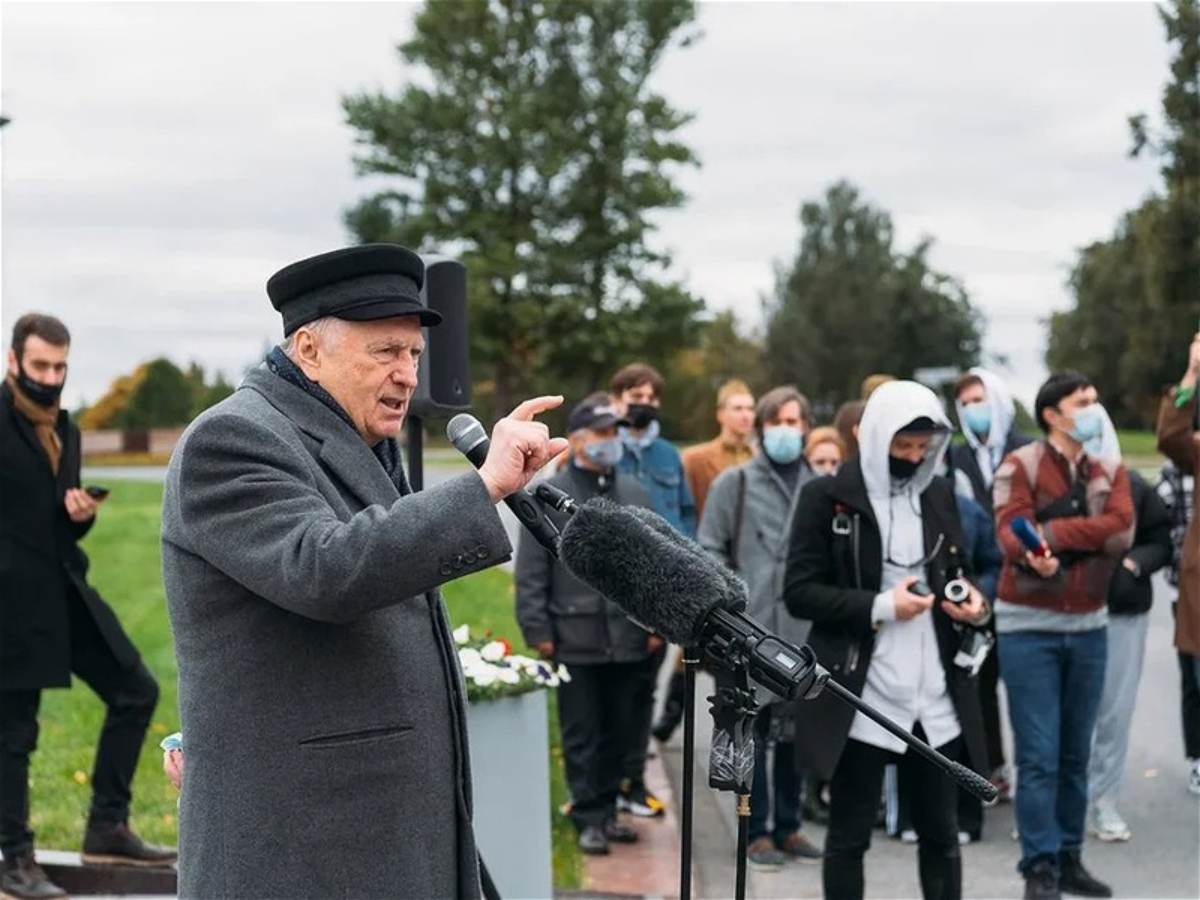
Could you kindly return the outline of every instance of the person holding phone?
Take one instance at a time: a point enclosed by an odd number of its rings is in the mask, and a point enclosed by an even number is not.
[[[836,682],[949,757],[964,760],[979,774],[987,773],[982,719],[973,671],[958,660],[958,650],[991,615],[983,594],[969,582],[959,604],[948,585],[973,576],[952,483],[938,475],[952,433],[940,399],[929,388],[911,381],[889,381],[875,388],[866,404],[858,433],[860,451],[831,476],[812,479],[804,486],[791,519],[790,551],[783,581],[783,601],[792,616],[812,622],[807,642]],[[895,763],[912,789],[911,818],[918,837],[917,862],[922,893],[925,900],[958,900],[962,895],[962,866],[958,836],[956,783],[871,720],[828,693],[794,705],[799,764],[830,787],[830,806],[821,872],[825,898],[848,900],[865,896],[864,857],[870,846],[887,764]]]
[[[66,896],[35,862],[29,805],[29,762],[38,740],[41,690],[70,687],[72,673],[86,683],[106,705],[106,716],[97,747],[91,781],[93,792],[83,844],[83,860],[92,864],[171,865],[176,851],[147,844],[128,827],[132,781],[145,735],[158,699],[158,686],[111,609],[87,581],[88,559],[78,544],[94,523],[100,501],[80,485],[80,432],[60,406],[71,336],[62,322],[50,315],[26,314],[15,322],[4,384],[0,388],[0,853],[3,857],[0,894],[20,900]]]

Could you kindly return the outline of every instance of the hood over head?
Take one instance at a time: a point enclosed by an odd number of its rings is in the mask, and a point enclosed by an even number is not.
[[[1015,418],[1015,403],[1005,382],[996,374],[981,367],[972,367],[968,373],[978,376],[983,384],[986,394],[986,402],[989,408],[991,424],[986,442],[981,442],[978,436],[967,427],[962,428],[967,443],[973,451],[978,451],[981,446],[987,446],[990,450],[1003,449]],[[959,422],[963,423],[963,406],[955,399],[956,414]]]
[[[904,488],[918,494],[924,491],[941,468],[953,429],[936,394],[927,387],[912,381],[896,381],[880,385],[868,400],[859,429],[860,462],[867,491],[872,502],[885,501],[894,493],[888,460],[890,446],[896,433],[920,419],[925,419],[933,433],[933,438],[922,462],[913,476],[904,483]]]

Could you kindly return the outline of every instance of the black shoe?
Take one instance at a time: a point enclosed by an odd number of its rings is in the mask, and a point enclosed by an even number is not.
[[[578,838],[578,846],[583,853],[591,855],[605,855],[610,852],[608,840],[600,827],[593,825],[583,827]]]
[[[124,822],[112,823],[89,823],[84,839],[82,861],[87,864],[98,865],[122,865],[142,867],[169,867],[177,861],[177,851],[173,848],[151,845],[138,836]]]
[[[1061,900],[1058,875],[1049,859],[1040,859],[1034,863],[1023,873],[1025,881],[1024,900]]]
[[[1111,887],[1097,880],[1082,866],[1080,850],[1060,851],[1059,858],[1060,873],[1059,880],[1059,887],[1062,892],[1080,896],[1099,898],[1109,898],[1113,896]]]
[[[44,871],[36,861],[32,851],[28,851],[4,862],[3,872],[0,876],[0,896],[14,900],[52,900],[68,897],[67,893],[48,879]]]
[[[636,830],[613,819],[609,819],[604,824],[603,833],[607,840],[611,842],[622,843],[634,843],[638,841],[639,837]]]

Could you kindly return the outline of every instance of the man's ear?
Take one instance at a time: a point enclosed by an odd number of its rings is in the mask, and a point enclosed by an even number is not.
[[[295,334],[293,341],[293,359],[311,381],[317,382],[322,359],[319,342],[315,334],[314,334],[302,325]]]
[[[10,348],[6,353],[7,367],[8,371],[16,377],[19,373],[19,366],[17,357],[14,350]]]

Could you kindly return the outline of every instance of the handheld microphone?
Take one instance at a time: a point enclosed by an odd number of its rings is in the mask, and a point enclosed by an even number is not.
[[[743,612],[747,598],[746,586],[734,575],[723,577],[717,560],[693,542],[670,539],[629,508],[596,497],[581,506],[563,529],[560,545],[560,560],[570,573],[621,607],[634,621],[675,643],[697,645],[711,665],[728,669],[744,666],[750,678],[786,699],[800,699],[819,689],[815,654],[809,647],[798,647],[778,637]]]
[[[1049,559],[1053,554],[1045,540],[1026,517],[1018,517],[1011,520],[1010,527],[1013,533],[1028,550]]]
[[[530,492],[523,487],[503,499],[521,523],[544,548],[557,557],[560,531],[547,517],[541,506]],[[486,459],[491,442],[481,423],[473,416],[467,413],[461,413],[451,418],[447,425],[446,434],[452,445],[468,459],[476,469],[480,468]]]

